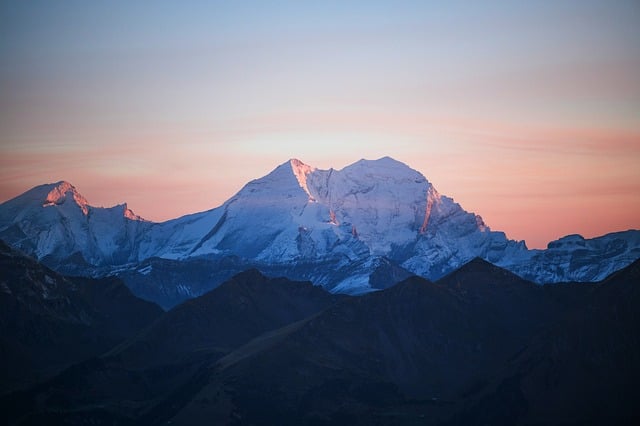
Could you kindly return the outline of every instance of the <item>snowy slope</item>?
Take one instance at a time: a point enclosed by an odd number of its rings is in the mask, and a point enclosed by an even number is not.
[[[481,257],[536,282],[595,281],[640,257],[640,231],[634,231],[612,234],[591,240],[570,236],[551,243],[547,250],[528,250],[523,242],[510,241],[504,233],[491,231],[480,216],[467,212],[450,198],[440,194],[422,174],[395,160],[386,157],[376,160],[361,160],[340,170],[320,170],[293,159],[282,164],[264,177],[251,181],[220,207],[161,223],[146,222],[132,213],[125,204],[109,208],[95,208],[67,182],[39,186],[0,205],[0,238],[61,270],[89,274],[119,273],[136,274],[136,287],[154,285],[151,279],[159,280],[152,266],[163,267],[163,294],[174,294],[177,287],[182,295],[198,295],[219,283],[215,271],[205,273],[206,259],[225,272],[218,278],[227,277],[236,269],[256,267],[271,274],[312,281],[334,291],[359,293],[389,285],[411,272],[434,280],[476,257]],[[194,277],[186,266],[177,267],[175,261],[187,262],[196,261],[202,276]],[[144,262],[153,257],[167,262]]]
[[[111,266],[137,261],[137,248],[140,238],[152,225],[136,215],[124,204],[108,208],[92,207],[82,195],[68,182],[62,181],[52,184],[40,185],[15,198],[0,205],[0,238],[11,245],[35,256],[50,265],[56,267],[64,265],[61,269],[73,272],[75,268],[83,269],[86,265],[103,266]]]
[[[450,198],[441,196],[422,174],[395,160],[387,157],[374,161],[362,160],[341,170],[317,170],[295,159],[282,164],[267,176],[251,182],[219,209],[209,213],[218,219],[202,239],[183,255],[233,254],[267,264],[287,263],[332,258],[337,265],[379,257],[391,259],[414,273],[436,278],[477,256],[498,259],[510,254],[527,253],[525,245],[508,240],[503,233],[491,232],[479,216],[466,212]]]
[[[598,281],[627,266],[640,258],[640,231],[629,231],[612,233],[592,239],[586,239],[579,235],[570,235],[549,243],[547,250],[532,250],[525,261],[507,258],[501,259],[496,263],[529,280],[541,283],[549,283],[565,281]]]

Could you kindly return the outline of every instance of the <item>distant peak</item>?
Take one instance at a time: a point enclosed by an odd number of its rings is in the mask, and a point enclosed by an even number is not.
[[[408,167],[406,164],[393,158],[389,156],[385,156],[380,158],[371,160],[363,158],[356,163],[369,164],[386,165],[391,166],[395,165],[399,166]]]
[[[292,166],[293,167],[311,167],[300,160],[296,158],[291,158],[289,161],[289,162]]]
[[[426,178],[421,173],[402,162],[387,156],[374,160],[362,159],[344,168],[343,170],[357,171],[357,173],[374,173],[375,175],[384,176],[396,179],[409,179],[414,180],[417,182],[428,182]]]
[[[75,188],[70,182],[63,180],[57,182],[49,185],[59,187],[61,186],[65,187],[69,187],[75,189]]]
[[[585,239],[582,235],[578,234],[570,234],[563,237],[561,237],[558,241],[568,242],[572,241],[573,242],[581,242],[585,240]]]
[[[130,209],[128,207],[127,203],[125,203],[121,205],[123,209],[123,216],[126,218],[130,220],[137,221],[142,221],[144,222],[147,221],[143,218],[137,215]]]
[[[224,288],[241,286],[243,287],[263,284],[269,279],[261,272],[257,268],[252,268],[234,275],[233,277],[223,284]]]
[[[481,257],[475,257],[469,261],[458,269],[450,274],[451,276],[462,275],[469,273],[481,273],[488,277],[490,273],[494,275],[496,274],[504,276],[509,276],[517,279],[518,280],[524,281],[524,279],[514,274],[508,270],[498,266]]]
[[[45,188],[51,193],[56,191],[63,194],[69,191],[78,192],[74,185],[67,181],[62,180],[57,182],[43,185],[41,186]]]
[[[351,165],[353,166],[371,168],[376,169],[401,170],[409,170],[413,172],[419,173],[413,169],[403,162],[399,161],[387,156],[374,160],[362,159]]]
[[[393,158],[389,156],[384,156],[376,160],[372,160],[372,161],[386,163],[394,163],[404,165],[406,165],[400,161]]]
[[[465,264],[466,265],[477,267],[492,268],[498,268],[494,264],[481,257],[477,256],[475,257]]]
[[[76,189],[72,184],[66,181],[60,181],[56,183],[48,185],[51,189],[49,190],[43,203],[44,207],[55,205],[62,205],[70,196],[74,201],[80,207],[84,215],[88,215],[88,202]]]
[[[314,198],[311,194],[308,187],[307,182],[307,176],[311,173],[316,169],[310,166],[295,158],[288,161],[294,174],[300,186],[308,195],[310,200],[314,200]]]

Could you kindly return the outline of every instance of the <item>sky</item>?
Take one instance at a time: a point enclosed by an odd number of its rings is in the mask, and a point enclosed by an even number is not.
[[[292,157],[321,169],[341,168],[362,158],[392,157],[423,173],[439,192],[455,199],[465,209],[479,214],[491,228],[537,249],[564,235],[578,233],[586,237],[640,227],[640,2],[631,0],[517,1],[202,1],[0,1],[0,203],[40,184],[68,180],[95,206],[110,206],[124,202],[145,219],[160,221],[219,206],[251,179],[259,178]]]

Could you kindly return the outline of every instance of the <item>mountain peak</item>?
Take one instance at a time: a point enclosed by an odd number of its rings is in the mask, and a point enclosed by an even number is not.
[[[364,158],[360,159],[357,163],[377,164],[394,165],[405,166],[406,168],[406,164],[389,156],[384,156],[377,159],[370,160]]]
[[[124,203],[120,206],[122,207],[123,215],[126,218],[130,220],[136,221],[147,222],[147,220],[138,215],[133,212],[133,210],[129,209],[127,203]]]
[[[267,175],[249,182],[242,191],[248,191],[254,194],[257,192],[265,194],[272,200],[275,193],[281,193],[292,194],[301,189],[310,201],[315,201],[308,186],[307,181],[308,176],[318,169],[308,165],[296,158],[291,158],[278,166]]]
[[[389,156],[385,156],[380,158],[371,160],[363,158],[359,160],[352,165],[359,165],[371,167],[397,168],[411,168],[406,164]]]
[[[88,202],[76,189],[72,184],[66,181],[60,181],[56,183],[47,185],[46,186],[51,188],[48,192],[42,206],[45,207],[63,204],[70,196],[81,209],[84,215],[88,215]]]
[[[428,182],[424,175],[402,162],[387,156],[374,160],[362,159],[344,168],[344,170],[356,171],[355,170],[361,171],[368,175],[382,176],[391,178],[397,180],[411,179],[417,182]]]
[[[311,167],[299,159],[297,158],[292,158],[288,160],[288,163],[292,165],[292,167]]]
[[[289,160],[290,165],[293,172],[300,186],[308,195],[310,200],[314,200],[314,197],[312,196],[307,184],[307,176],[316,169],[312,167],[295,158]]]

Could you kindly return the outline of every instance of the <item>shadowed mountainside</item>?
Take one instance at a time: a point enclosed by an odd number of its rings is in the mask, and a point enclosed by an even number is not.
[[[562,284],[539,286],[477,258],[435,283],[414,276],[391,288],[357,297],[337,297],[309,284],[266,278],[253,269],[237,276],[215,290],[169,311],[138,335],[117,346],[106,355],[69,368],[50,381],[0,399],[0,406],[13,424],[86,424],[199,424],[242,425],[293,424],[430,425],[507,424],[632,424],[638,415],[635,386],[640,378],[640,333],[638,308],[639,261],[597,284]]]
[[[307,318],[349,296],[333,295],[308,283],[291,281],[281,278],[268,278],[253,269],[234,277],[223,285],[200,297],[190,300],[168,312],[141,332],[114,348],[108,353],[69,368],[55,378],[39,385],[26,392],[16,393],[6,398],[1,405],[12,421],[27,424],[45,421],[50,424],[74,422],[83,419],[137,419],[145,424],[158,415],[153,407],[174,404],[191,393],[182,390],[190,389],[206,369],[207,365],[261,334]]]
[[[0,354],[2,354],[1,391],[5,392],[27,385],[50,375],[73,363],[98,355],[124,339],[130,337],[162,314],[162,310],[154,304],[135,298],[121,280],[115,278],[93,279],[64,277],[19,252],[12,249],[0,241]]]

